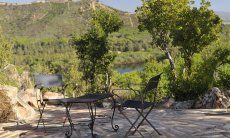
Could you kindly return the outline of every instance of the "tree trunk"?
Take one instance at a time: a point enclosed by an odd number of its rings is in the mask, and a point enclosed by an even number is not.
[[[192,57],[191,59],[192,55],[191,57],[189,56],[185,58],[185,65],[187,76],[188,78],[191,74],[191,70],[192,62]]]
[[[177,77],[175,69],[176,66],[175,65],[174,59],[172,57],[170,52],[168,48],[168,46],[165,46],[164,48],[165,54],[168,59],[169,60],[171,69],[173,74],[174,79],[175,81]]]

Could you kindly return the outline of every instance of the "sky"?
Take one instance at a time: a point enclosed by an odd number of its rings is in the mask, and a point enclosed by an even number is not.
[[[101,0],[99,1],[105,4],[120,10],[130,12],[134,12],[136,8],[136,7],[141,5],[141,0]],[[212,9],[215,11],[228,12],[230,13],[230,0],[210,0],[212,5],[211,8]],[[24,3],[28,3],[33,1],[35,0],[0,0],[0,2],[11,2]],[[200,0],[195,0],[197,4],[198,2],[199,4]]]

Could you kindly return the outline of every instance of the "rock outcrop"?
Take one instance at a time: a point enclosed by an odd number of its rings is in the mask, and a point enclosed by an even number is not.
[[[9,120],[9,119],[13,120],[17,120],[17,121],[21,120],[25,121],[29,120],[33,120],[37,115],[37,112],[26,102],[32,97],[28,97],[28,100],[22,99],[23,98],[22,93],[24,92],[19,92],[17,88],[16,87],[8,86],[0,86],[1,103],[4,103],[4,106],[10,108],[8,109],[1,106],[0,109],[1,113],[8,113],[12,115],[6,118],[5,117],[5,121]],[[4,99],[1,98],[4,97]]]
[[[206,109],[219,108],[224,108],[226,109],[230,107],[230,99],[227,94],[226,96],[224,92],[220,91],[220,89],[216,87],[213,88],[204,95],[201,99],[197,101],[195,108],[202,108]]]
[[[36,96],[38,96],[39,98],[40,91],[35,91],[38,92],[38,95],[36,94],[34,89],[26,89],[25,91],[21,91],[18,95],[18,96],[21,100],[22,98],[24,102],[28,104],[32,107],[38,108],[37,107],[37,100]]]

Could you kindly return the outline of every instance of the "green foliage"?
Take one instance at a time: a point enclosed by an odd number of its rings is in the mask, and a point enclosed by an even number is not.
[[[137,90],[143,90],[145,86],[150,78],[159,74],[163,72],[167,72],[169,70],[169,66],[168,62],[165,61],[161,62],[157,62],[156,60],[152,60],[148,62],[147,62],[144,67],[144,70],[140,72],[136,71],[131,72],[122,74],[115,72],[114,73],[112,77],[112,80],[114,84],[114,87],[123,88],[128,88],[130,87]],[[169,81],[168,74],[164,73],[161,78],[160,82],[158,86],[157,101],[161,100],[162,98],[170,95],[169,90]],[[153,93],[149,93],[147,96],[148,99],[146,100],[153,101],[152,96],[153,98]],[[134,93],[130,95],[129,96],[137,98],[138,95],[137,95]],[[125,94],[121,96],[128,97],[125,93],[124,93]]]
[[[81,61],[81,65],[80,68],[83,73],[83,78],[85,81],[90,83],[90,89],[95,92],[96,86],[96,81],[97,77],[100,73],[105,75],[109,73],[109,66],[114,59],[114,55],[109,52],[109,47],[107,42],[108,36],[111,32],[118,31],[122,24],[121,20],[116,12],[103,9],[99,9],[99,10],[94,11],[92,20],[91,21],[91,26],[87,33],[77,38],[77,37],[73,38],[73,42],[76,47],[78,56]]]
[[[187,8],[187,10],[180,14],[179,19],[175,27],[176,29],[173,30],[173,38],[174,46],[178,46],[182,56],[183,57],[185,61],[186,73],[190,74],[192,72],[190,71],[192,64],[191,66],[192,58],[195,53],[199,53],[201,51],[206,47],[217,40],[220,36],[221,28],[222,23],[220,18],[211,10],[209,10],[209,5],[206,1],[202,1],[201,5],[199,8],[195,7],[191,8]]]
[[[8,85],[17,87],[17,85],[16,81],[11,78],[9,78],[8,74],[7,74],[4,72],[0,71],[0,85]]]
[[[104,31],[105,35],[108,35],[114,32],[115,32],[119,31],[120,27],[124,24],[123,23],[120,18],[118,13],[116,12],[103,9],[99,9],[95,11],[94,12],[92,16],[92,20],[91,23],[93,26],[96,25],[100,26],[103,31]]]
[[[230,81],[226,80],[228,76],[228,70],[224,70],[225,71],[227,72],[223,73],[223,70],[227,65],[228,67],[230,62],[229,58],[230,52],[229,46],[223,46],[225,45],[221,46],[209,46],[211,47],[205,49],[200,53],[193,56],[192,60],[191,73],[188,78],[188,74],[184,73],[185,64],[183,59],[177,59],[177,67],[178,77],[176,81],[175,82],[171,81],[170,84],[170,90],[174,95],[177,101],[178,100],[182,100],[195,99],[202,95],[209,89],[215,86],[221,86],[225,89],[228,88],[229,82]]]
[[[166,37],[165,35],[175,28],[177,19],[180,18],[177,16],[187,8],[188,0],[179,0],[181,1],[173,0],[149,0],[147,1],[143,0],[143,5],[137,9],[136,13],[140,23],[139,28],[142,30],[147,30],[153,37],[153,41],[159,46],[163,45],[165,43],[169,43],[170,40],[166,39],[160,38],[160,34]]]
[[[0,59],[0,69],[1,69],[5,66],[11,62],[12,54],[12,46],[2,34],[1,29],[0,27],[0,56],[1,54]]]
[[[230,64],[226,64],[228,65],[220,66],[222,67],[218,68],[218,76],[217,83],[220,88],[228,90],[230,89],[230,80],[229,82],[230,78]]]
[[[84,87],[85,84],[81,82],[81,76],[82,74],[77,70],[79,62],[76,57],[75,50],[72,46],[70,46],[67,38],[63,38],[49,39],[51,38],[44,39],[40,39],[21,37],[17,37],[15,40],[13,52],[14,52],[14,64],[22,70],[29,70],[31,74],[31,76],[35,74],[36,73],[47,74],[56,73],[61,74],[64,76],[64,80],[67,85],[68,83],[68,87],[66,88],[66,92],[68,96],[73,96],[73,94],[77,95],[81,95],[83,92],[85,88]],[[73,89],[76,85],[77,82],[78,86],[78,87],[77,91],[73,91]]]
[[[131,51],[142,51],[147,50],[153,48],[153,47],[151,44],[151,36],[147,33],[149,32],[140,32],[137,28],[127,27],[122,27],[118,32],[112,33],[113,34],[109,35],[108,42],[110,46],[113,51],[120,51],[124,52]]]
[[[166,72],[168,71],[169,63],[165,61],[161,62],[157,62],[156,60],[151,60],[153,61],[150,61],[145,64],[143,72],[141,72],[140,77],[141,75],[142,83],[146,84],[147,82],[148,84],[149,79],[161,73],[163,73],[160,80],[157,91],[157,100],[160,100],[165,97],[170,95],[169,90],[169,78],[167,73]],[[153,101],[153,99],[150,99],[153,97],[153,93],[149,93],[151,94],[148,94],[149,101]]]
[[[127,87],[131,84],[141,84],[142,82],[142,80],[141,80],[139,72],[135,71],[132,72],[121,74],[117,72],[114,72],[112,79],[112,80],[114,84],[114,86],[121,88],[129,88]]]
[[[115,71],[116,72],[113,72],[112,80],[113,84],[114,89],[115,88],[119,88],[119,89],[123,88],[124,89],[128,89],[130,87],[137,90],[141,90],[142,86],[138,84],[141,84],[142,82],[140,75],[140,72],[136,71],[131,72],[123,74],[121,74]],[[128,99],[137,98],[138,96],[135,92],[129,91],[120,91],[123,92],[119,95],[122,96],[124,98]]]
[[[156,48],[151,50],[145,51],[140,51],[134,52],[128,51],[130,52],[124,52],[118,53],[115,59],[114,64],[117,65],[134,64],[140,63],[144,63],[153,59],[159,61],[163,60],[165,57],[163,53],[158,49]]]

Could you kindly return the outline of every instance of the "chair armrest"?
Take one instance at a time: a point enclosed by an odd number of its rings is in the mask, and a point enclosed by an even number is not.
[[[126,88],[124,89],[113,89],[112,92],[113,95],[117,95],[113,92],[116,91],[130,91],[130,90],[136,94],[137,94],[139,93],[135,93],[138,91],[131,88]]]
[[[113,89],[111,93],[118,98],[120,98],[118,99],[122,102],[119,104],[123,104],[124,103],[124,99],[122,98],[118,95],[113,92],[118,91],[131,91],[135,93],[136,95],[140,96],[140,98],[143,102],[143,97],[141,91],[130,88],[125,88],[127,89]]]

